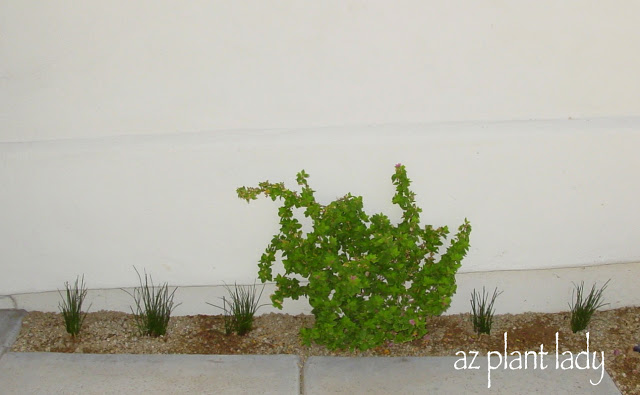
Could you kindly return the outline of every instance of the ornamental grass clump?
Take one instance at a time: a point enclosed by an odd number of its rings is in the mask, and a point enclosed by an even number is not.
[[[473,326],[475,332],[479,334],[483,333],[490,334],[493,321],[494,311],[494,304],[496,299],[502,292],[498,293],[497,286],[490,300],[488,300],[489,294],[485,292],[485,288],[483,285],[482,296],[474,289],[471,298],[471,319]]]
[[[231,302],[226,299],[226,297],[222,297],[223,305],[222,307],[206,302],[206,303],[223,310],[223,320],[225,335],[231,335],[235,329],[235,318],[232,312],[232,306]]]
[[[144,272],[144,283],[138,271],[134,268],[139,278],[140,284],[140,288],[135,288],[132,294],[125,290],[129,295],[133,297],[136,307],[135,312],[132,306],[131,310],[134,316],[135,322],[140,334],[144,336],[158,337],[166,334],[167,329],[171,313],[179,304],[174,306],[173,300],[177,287],[170,293],[167,282],[157,287],[154,286],[151,276]]]
[[[429,316],[439,315],[447,309],[456,290],[455,275],[469,247],[470,224],[466,219],[446,248],[441,248],[449,233],[447,226],[435,228],[430,225],[420,226],[420,209],[415,203],[415,194],[409,189],[410,183],[404,166],[398,163],[391,178],[396,190],[392,200],[402,211],[402,220],[394,225],[385,214],[366,215],[361,197],[348,194],[326,205],[318,203],[307,181],[309,175],[303,171],[297,173],[297,184],[302,187],[300,192],[287,189],[283,183],[260,182],[257,187],[242,187],[237,189],[238,196],[248,202],[263,194],[273,200],[280,199],[283,205],[279,208],[280,230],[272,239],[259,261],[259,277],[262,282],[275,281],[277,288],[271,297],[274,307],[282,308],[283,299],[307,297],[315,317],[314,327],[301,329],[302,340],[307,344],[314,342],[324,345],[330,349],[343,348],[366,350],[389,341],[401,343],[426,335],[426,321]],[[305,233],[297,216],[302,211],[313,225],[313,229]],[[276,259],[281,259],[285,272],[274,277],[272,269]],[[301,278],[309,282],[303,284]]]
[[[86,317],[86,312],[82,313],[82,305],[86,296],[87,292],[84,282],[84,276],[83,274],[81,281],[79,276],[77,277],[73,287],[72,288],[68,282],[65,282],[65,287],[66,291],[64,296],[58,291],[63,301],[59,303],[59,308],[63,316],[67,333],[69,333],[72,337],[76,337],[79,333]]]
[[[239,286],[235,283],[233,291],[229,286],[225,285],[225,287],[229,293],[230,298],[222,297],[223,306],[219,306],[207,303],[222,310],[224,314],[223,318],[224,322],[225,334],[229,335],[234,332],[241,336],[245,335],[252,330],[254,316],[258,309],[265,305],[258,305],[264,289],[264,284],[258,295],[255,282],[252,286]]]
[[[608,304],[609,303],[603,303],[603,293],[607,286],[610,280],[608,280],[600,289],[596,289],[596,284],[594,283],[589,293],[585,298],[584,285],[583,281],[579,286],[574,283],[574,289],[572,293],[572,301],[569,305],[571,312],[571,328],[574,333],[586,329],[595,311],[599,308]]]

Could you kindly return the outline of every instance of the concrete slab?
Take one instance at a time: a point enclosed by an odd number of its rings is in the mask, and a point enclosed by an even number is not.
[[[23,317],[27,312],[23,310],[5,309],[0,309],[0,357],[11,347],[18,335],[21,327]]]
[[[289,355],[265,356],[165,355],[133,355],[129,354],[113,355],[45,353],[6,353],[0,360],[0,381],[3,394],[64,394],[182,393],[279,394],[300,394],[299,357]]]
[[[474,363],[479,369],[455,370],[454,365],[460,358],[454,357],[404,358],[400,357],[392,358],[377,357],[363,358],[309,357],[305,365],[303,375],[303,390],[305,395],[333,393],[358,394],[386,394],[390,393],[411,394],[526,394],[532,393],[553,394],[621,394],[605,370],[555,370],[555,356],[545,358],[544,363],[548,366],[546,370],[534,369],[528,364],[529,369],[513,370],[499,368],[490,372],[491,388],[488,388],[488,372],[487,357],[479,356]],[[492,357],[491,366],[498,365],[497,357]],[[602,381],[597,385],[592,385],[589,381],[598,382],[603,371]]]
[[[0,295],[0,310],[7,309],[15,309],[17,308],[17,304],[13,298],[12,296],[6,295]]]

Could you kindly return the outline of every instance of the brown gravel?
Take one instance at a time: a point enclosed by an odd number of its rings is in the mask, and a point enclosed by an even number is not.
[[[24,318],[21,332],[12,348],[13,352],[122,353],[239,354],[296,354],[305,359],[309,356],[454,356],[457,351],[479,351],[480,355],[504,349],[503,333],[508,332],[508,351],[539,351],[541,343],[551,354],[555,348],[555,333],[559,332],[559,350],[577,353],[586,349],[586,331],[573,334],[569,326],[569,313],[546,314],[542,313],[507,314],[495,316],[491,335],[475,335],[468,314],[434,317],[429,324],[429,335],[406,344],[388,344],[365,352],[331,351],[319,345],[302,346],[297,334],[302,326],[312,326],[313,316],[304,315],[268,314],[256,317],[253,331],[246,336],[224,335],[221,316],[198,315],[171,318],[167,335],[159,338],[142,337],[137,335],[131,314],[107,311],[100,311],[87,314],[81,334],[77,339],[72,339],[65,331],[60,313],[29,312]],[[587,330],[590,334],[590,351],[605,352],[605,368],[623,394],[640,394],[640,354],[631,349],[640,342],[640,306],[596,312]]]

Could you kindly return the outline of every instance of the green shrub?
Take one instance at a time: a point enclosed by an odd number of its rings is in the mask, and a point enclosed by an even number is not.
[[[258,187],[242,187],[237,189],[238,196],[248,201],[256,199],[261,192],[273,200],[281,199],[283,204],[278,211],[280,219],[280,232],[273,237],[259,263],[259,278],[263,281],[273,281],[272,267],[278,254],[281,258],[286,273],[275,277],[277,288],[271,298],[274,306],[281,308],[284,298],[308,297],[315,319],[314,327],[302,329],[301,334],[306,345],[313,341],[331,348],[357,348],[363,350],[380,345],[385,341],[404,342],[426,334],[425,322],[428,316],[439,315],[447,309],[456,290],[455,275],[468,249],[471,227],[466,219],[444,253],[440,250],[449,232],[447,227],[420,226],[419,209],[414,201],[415,194],[409,190],[410,181],[407,177],[405,166],[398,164],[391,179],[396,189],[392,202],[400,207],[403,213],[401,222],[394,226],[384,214],[367,215],[363,210],[362,198],[349,194],[326,205],[319,204],[307,182],[308,175],[303,171],[297,174],[297,182],[302,188],[300,193],[285,188],[283,183],[261,182]],[[296,208],[303,208],[305,217],[312,219],[313,230],[306,234],[301,231],[302,226],[293,214]],[[294,273],[309,281],[303,286]]]
[[[596,310],[604,305],[602,295],[610,280],[608,280],[600,289],[596,290],[596,284],[594,284],[585,299],[584,292],[584,281],[579,285],[574,284],[575,289],[572,293],[572,299],[575,298],[569,306],[571,310],[571,330],[575,333],[586,328],[590,321],[592,316]]]
[[[475,333],[481,334],[480,333],[490,334],[491,327],[492,327],[494,311],[494,304],[496,299],[502,292],[498,293],[497,288],[496,288],[490,301],[488,299],[489,294],[485,292],[485,288],[483,287],[482,297],[474,288],[471,299],[471,319]]]
[[[229,287],[225,285],[225,287],[229,293],[230,298],[222,297],[223,306],[219,306],[207,303],[222,310],[224,314],[223,318],[224,322],[225,334],[228,335],[235,331],[238,335],[242,336],[250,332],[253,326],[253,320],[258,308],[263,306],[258,304],[264,290],[264,284],[259,294],[257,294],[256,285],[254,282],[253,286],[238,286],[236,283],[233,290]]]
[[[133,298],[136,305],[136,310],[131,308],[139,333],[144,336],[151,336],[156,337],[165,335],[172,310],[180,304],[174,306],[173,298],[177,287],[169,294],[169,288],[167,282],[157,287],[154,286],[151,276],[145,272],[144,279],[144,284],[138,271],[134,268],[140,280],[140,288],[135,288],[132,294],[126,291]]]
[[[66,291],[64,296],[58,291],[63,301],[59,303],[59,307],[64,319],[66,330],[73,338],[78,335],[81,329],[83,323],[87,313],[82,314],[82,305],[86,296],[87,292],[84,282],[84,274],[79,284],[80,276],[77,277],[73,288],[65,281],[65,287]]]

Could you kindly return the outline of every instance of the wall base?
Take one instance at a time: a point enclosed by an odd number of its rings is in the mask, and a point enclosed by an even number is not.
[[[599,287],[610,278],[611,280],[604,294],[606,305],[603,309],[610,309],[640,305],[640,295],[637,291],[636,281],[640,273],[640,262],[571,268],[463,273],[457,275],[458,289],[446,314],[464,313],[470,311],[470,296],[474,288],[479,291],[483,286],[490,292],[496,287],[504,293],[497,298],[495,307],[497,314],[532,312],[559,312],[568,310],[574,288],[573,283],[585,282],[585,288],[589,289],[595,281]],[[200,286],[196,287],[179,287],[175,295],[175,302],[182,304],[175,309],[175,315],[220,314],[219,310],[205,303],[208,302],[218,304],[220,297],[227,295],[226,289],[221,286]],[[58,304],[61,299],[57,291],[49,292],[21,294],[0,296],[0,309],[11,308],[24,309],[28,311],[58,311]],[[91,306],[89,311],[109,310],[129,312],[133,301],[131,297],[121,289],[96,289],[89,290],[85,304]],[[269,305],[263,307],[259,310],[259,314],[274,312],[293,314],[310,314],[311,309],[307,301],[302,299],[297,301],[285,300],[283,310],[278,310]],[[262,299],[262,303],[268,303],[270,294],[275,290],[274,284],[267,284]],[[130,287],[126,291],[133,292]]]

